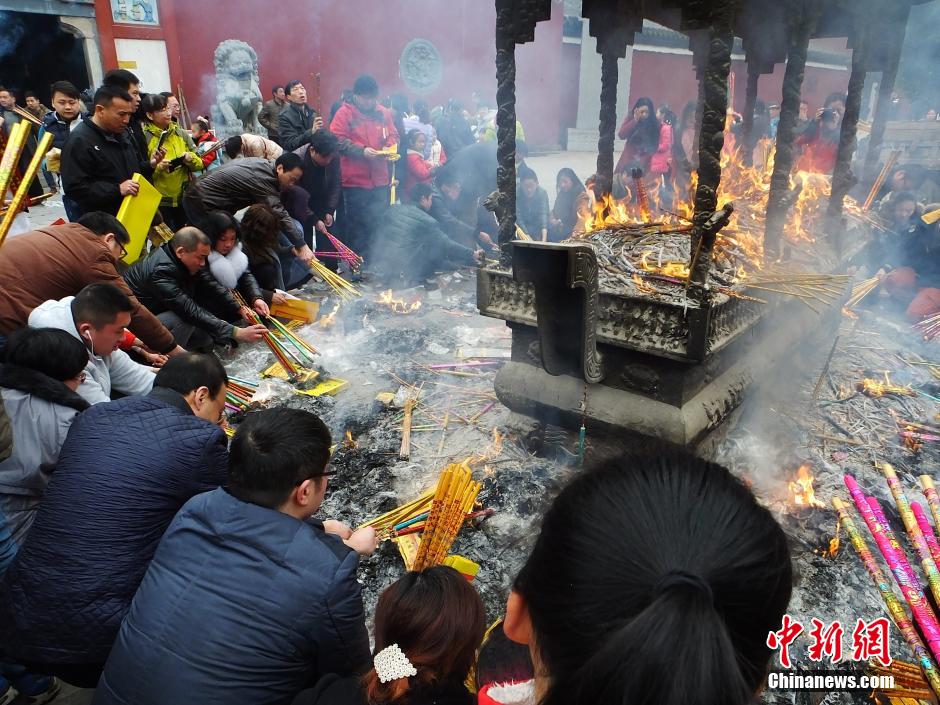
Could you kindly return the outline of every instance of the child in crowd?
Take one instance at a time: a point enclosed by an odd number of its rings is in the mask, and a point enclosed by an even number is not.
[[[779,628],[790,599],[793,575],[786,535],[768,510],[759,504],[748,488],[725,468],[678,451],[659,449],[653,454],[629,456],[579,475],[560,493],[545,516],[534,550],[519,573],[508,601],[504,630],[511,639],[528,645],[535,670],[528,701],[548,705],[615,702],[636,705],[684,705],[699,702],[745,705],[752,702],[764,683],[771,654],[766,634]]]
[[[431,184],[437,168],[429,159],[425,159],[424,155],[427,145],[427,137],[421,130],[413,129],[406,134],[407,151],[402,193],[404,202],[413,203],[412,190],[417,183]]]
[[[475,699],[464,685],[484,633],[484,609],[481,598],[469,582],[451,567],[437,566],[418,572],[409,572],[382,592],[376,607],[374,629],[375,634],[374,665],[364,676],[341,678],[332,674],[322,678],[313,689],[300,694],[293,705],[473,705]]]
[[[197,153],[200,157],[203,163],[205,171],[210,171],[222,165],[221,148],[209,153],[208,151],[218,140],[212,129],[209,118],[202,116],[198,116],[191,126],[191,131],[192,137],[197,147]]]

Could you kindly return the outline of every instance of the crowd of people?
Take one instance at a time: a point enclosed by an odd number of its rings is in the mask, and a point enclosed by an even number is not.
[[[145,94],[133,72],[110,70],[86,107],[76,87],[61,81],[51,85],[51,111],[27,94],[27,106],[54,138],[47,160],[49,187],[61,190],[68,221],[11,237],[0,249],[0,703],[22,696],[37,704],[55,699],[62,681],[94,690],[94,704],[235,703],[322,705],[469,705],[476,698],[465,685],[472,672],[480,703],[656,702],[677,705],[696,699],[746,705],[761,688],[770,658],[765,636],[778,627],[789,602],[792,580],[786,536],[770,514],[728,470],[673,449],[633,451],[579,474],[553,501],[508,597],[502,631],[526,657],[488,678],[484,606],[472,584],[446,566],[407,573],[381,593],[374,616],[371,648],[356,567],[379,544],[375,532],[318,516],[332,474],[330,431],[316,414],[279,407],[249,413],[229,442],[222,428],[228,377],[214,350],[259,340],[268,330],[255,321],[309,280],[314,257],[339,266],[333,235],[362,256],[368,271],[388,283],[423,282],[444,268],[473,264],[498,247],[497,223],[483,202],[496,186],[495,110],[481,98],[473,116],[455,99],[439,109],[396,93],[383,105],[375,78],[361,74],[325,117],[312,108],[300,80],[275,87],[259,118],[268,135],[241,134],[219,142],[209,119],[199,116],[186,129],[179,101],[170,93]],[[918,317],[940,309],[936,230],[922,229],[924,208],[913,194],[923,173],[904,165],[892,173],[878,199],[892,225],[866,264],[886,276],[889,292]],[[631,199],[637,178],[668,196],[691,177],[695,137],[694,104],[678,115],[641,97],[617,131],[626,144],[615,169],[613,196]],[[533,240],[563,241],[591,209],[594,194],[571,167],[557,172],[553,202],[528,164],[522,124],[517,124],[517,223]],[[830,171],[846,99],[833,94],[815,116],[801,114],[800,169]],[[173,236],[132,253],[130,234],[115,216],[123,201],[139,192],[139,173],[161,193],[159,216]],[[777,129],[778,107],[758,105],[753,150]],[[11,93],[0,88],[4,130],[19,116]],[[735,115],[728,133],[741,144]]]

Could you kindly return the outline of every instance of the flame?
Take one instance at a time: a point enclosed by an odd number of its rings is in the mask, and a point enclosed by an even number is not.
[[[504,437],[499,428],[494,426],[492,430],[492,440],[488,446],[480,453],[474,455],[467,459],[467,464],[473,464],[486,463],[496,458],[498,458],[502,451]]]
[[[341,304],[337,302],[332,311],[327,315],[320,318],[318,324],[322,328],[331,328],[335,323],[337,314],[340,309]]]
[[[716,257],[724,250],[734,250],[744,255],[753,266],[760,268],[763,257],[763,237],[766,211],[774,165],[773,146],[765,145],[766,160],[749,167],[742,162],[742,150],[724,150],[721,156],[721,180],[718,192],[718,204],[734,202],[736,209],[728,227],[719,234],[716,244]],[[824,217],[831,189],[831,176],[800,171],[790,175],[790,187],[793,200],[784,229],[785,239],[795,242],[814,240],[813,229]],[[633,203],[634,195],[628,186],[626,199],[616,201],[608,194],[594,204],[593,210],[582,214],[574,238],[582,238],[597,230],[613,230],[646,222],[641,205]],[[681,189],[677,178],[673,177],[672,188],[677,197],[668,212],[661,210],[660,188],[646,188],[652,219],[665,225],[689,224],[694,212],[694,196],[697,186],[698,174],[693,172],[688,190]],[[846,212],[861,216],[860,204],[848,197],[845,202]]]
[[[857,390],[872,398],[878,398],[889,395],[900,396],[916,396],[916,392],[911,387],[894,385],[890,381],[889,375],[886,371],[884,382],[868,378],[861,379],[856,385]]]
[[[637,274],[633,274],[632,279],[638,293],[647,295],[654,293],[655,290]]]
[[[789,483],[789,489],[793,496],[793,503],[797,506],[805,506],[817,508],[825,508],[825,504],[816,498],[813,486],[815,479],[811,472],[811,466],[808,464],[803,464],[798,468],[795,479]]]
[[[396,314],[410,314],[420,309],[422,305],[421,300],[416,300],[409,304],[400,299],[394,299],[392,290],[390,289],[381,293],[377,301],[387,306]]]
[[[358,444],[355,440],[350,430],[346,429],[345,434],[344,447],[349,449],[353,449],[358,448]]]
[[[640,267],[645,271],[660,274],[671,277],[684,279],[688,279],[690,272],[688,264],[681,262],[669,261],[662,264],[662,266],[653,265],[648,262],[648,258],[653,254],[651,251],[646,251],[641,258]]]

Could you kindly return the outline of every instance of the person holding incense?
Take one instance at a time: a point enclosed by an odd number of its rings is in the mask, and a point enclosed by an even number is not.
[[[340,522],[314,520],[327,491],[331,437],[326,425],[314,414],[300,409],[278,408],[251,412],[237,428],[230,447],[227,485],[187,501],[166,531],[121,628],[94,697],[93,705],[163,705],[167,703],[213,703],[217,705],[283,705],[328,673],[353,677],[371,664],[360,585],[355,577],[360,554],[372,554],[378,542],[371,526],[354,532]]]
[[[341,677],[333,674],[321,678],[314,688],[300,694],[292,705],[473,705],[477,701],[464,684],[475,660],[475,653],[483,638],[486,623],[483,603],[475,588],[452,567],[436,566],[418,572],[408,572],[383,591],[379,598],[374,617],[375,646],[371,669],[362,676]]]
[[[272,163],[261,158],[246,158],[232,161],[198,179],[183,196],[183,203],[189,222],[197,228],[204,228],[204,220],[209,211],[220,210],[233,214],[253,204],[262,203],[270,207],[279,218],[282,244],[291,248],[296,259],[306,270],[314,256],[313,252],[304,240],[302,224],[293,219],[282,204],[281,196],[284,190],[297,184],[302,176],[302,161],[298,155],[286,151]]]
[[[84,378],[77,392],[93,405],[110,401],[113,391],[125,395],[139,395],[148,393],[153,386],[155,369],[135,362],[120,348],[133,306],[129,298],[117,287],[111,284],[101,283],[86,286],[75,296],[45,302],[32,311],[29,317],[29,326],[36,328],[57,328],[70,334],[86,347],[87,358]]]
[[[426,184],[416,184],[414,190],[416,206],[397,204],[389,209],[384,222],[382,251],[374,253],[373,267],[382,280],[391,287],[424,283],[438,271],[454,269],[459,266],[472,266],[482,261],[483,251],[466,247],[448,238],[441,229],[436,220],[428,213],[432,204],[432,188]]]
[[[15,96],[12,91],[0,85],[0,129],[3,129],[8,137],[14,125],[29,118],[29,122],[40,123],[39,119],[33,118],[31,113],[19,107]],[[32,158],[38,145],[34,132],[31,132],[23,150],[20,163],[24,165],[28,164]],[[28,193],[30,198],[42,196],[44,192],[38,179],[34,179],[30,184]]]
[[[58,464],[47,487],[29,534],[0,582],[0,631],[4,636],[4,656],[83,688],[94,688],[132,600],[165,531],[180,508],[191,498],[226,483],[227,438],[219,424],[224,409],[228,378],[216,356],[188,354],[170,359],[157,374],[153,390],[146,396],[129,397],[90,408],[75,419],[59,455]]]
[[[183,190],[189,183],[191,174],[202,171],[204,167],[202,159],[195,151],[195,145],[192,150],[183,136],[184,132],[172,119],[168,99],[161,94],[147,94],[140,105],[146,117],[142,126],[147,143],[148,155],[153,155],[160,148],[165,157],[155,166],[153,177],[153,185],[162,195],[159,211],[165,223],[174,231],[182,227],[186,222],[186,217],[181,204]]]
[[[137,297],[173,334],[178,344],[192,350],[211,351],[213,343],[225,345],[232,342],[256,342],[268,331],[264,325],[254,323],[250,311],[243,311],[230,292],[217,281],[206,266],[211,249],[211,240],[200,230],[190,226],[178,231],[171,240],[149,257],[134,264],[124,275],[127,285]],[[256,314],[267,315],[270,311],[260,296],[249,302]],[[230,323],[240,318],[247,324],[243,327]]]
[[[315,132],[309,144],[297,149],[294,153],[302,158],[303,175],[298,183],[309,195],[308,206],[312,214],[312,227],[304,229],[308,244],[318,252],[335,253],[337,248],[330,233],[339,204],[342,191],[341,161],[339,157],[339,142],[335,135],[324,128]],[[328,256],[323,264],[335,271],[338,267],[338,259]]]
[[[390,110],[378,103],[379,85],[371,75],[358,76],[354,83],[352,101],[343,103],[331,122],[330,131],[340,140],[342,185],[343,195],[340,220],[343,242],[366,260],[370,257],[373,246],[377,246],[383,218],[391,202],[389,158],[398,152],[392,149],[398,145],[400,137]]]
[[[149,157],[140,158],[138,150],[132,142],[126,127],[135,111],[135,99],[122,88],[103,86],[95,92],[95,112],[72,131],[62,153],[62,174],[64,191],[73,199],[80,214],[101,210],[116,216],[125,196],[138,194],[139,185],[130,179],[136,171],[149,179],[153,178],[154,168],[163,160],[165,153],[162,149],[154,151]]]
[[[302,83],[298,80],[294,80],[287,83],[284,89],[285,93],[286,103],[277,116],[277,132],[278,142],[285,151],[293,151],[304,145],[309,143],[316,131],[323,127],[323,118],[312,108],[307,104],[308,98],[306,90]]]
[[[0,250],[0,279],[4,284],[0,289],[0,337],[26,325],[30,312],[44,301],[61,299],[76,294],[87,285],[95,283],[111,283],[130,298],[132,306],[129,329],[153,351],[171,356],[185,351],[174,343],[173,336],[157,318],[136,299],[117,270],[117,265],[130,238],[125,228],[113,215],[96,211],[85,215],[76,223],[48,226],[8,240]],[[21,275],[25,272],[31,273],[28,278]]]
[[[275,250],[278,240],[277,219],[266,206],[257,204],[248,208],[243,216],[241,226],[228,212],[216,211],[209,214],[206,233],[212,242],[212,250],[209,255],[208,265],[212,274],[226,289],[238,291],[245,301],[255,301],[261,297],[267,305],[286,302],[286,293],[277,287],[279,282],[278,269],[279,262]]]
[[[758,503],[752,492],[726,469],[681,450],[660,447],[624,456],[578,475],[556,498],[544,517],[536,544],[515,580],[507,605],[504,630],[513,641],[528,645],[536,675],[529,685],[532,701],[547,705],[582,703],[651,703],[677,705],[698,702],[749,705],[762,688],[773,652],[767,645],[768,634],[779,629],[791,597],[793,574],[787,537],[770,512]]]
[[[883,278],[883,294],[904,307],[908,317],[915,322],[940,312],[940,229],[936,223],[928,224],[922,218],[924,211],[911,192],[901,192],[894,195],[884,210],[890,226],[889,231],[876,234],[868,249],[868,269]],[[927,211],[934,210],[936,206],[929,206]]]

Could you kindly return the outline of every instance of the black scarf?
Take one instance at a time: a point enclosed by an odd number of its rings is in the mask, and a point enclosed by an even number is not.
[[[0,387],[16,390],[26,393],[48,402],[74,409],[80,412],[86,410],[91,405],[84,398],[67,387],[62,381],[56,380],[38,371],[17,365],[8,363],[0,366]]]

